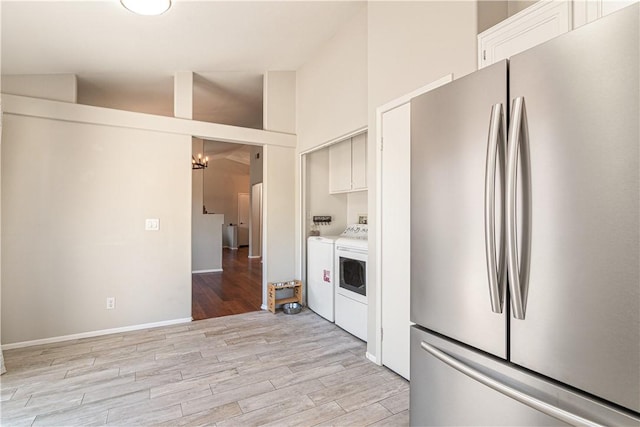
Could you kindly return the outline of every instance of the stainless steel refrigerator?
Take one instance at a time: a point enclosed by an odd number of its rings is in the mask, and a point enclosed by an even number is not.
[[[411,425],[640,425],[640,321],[639,24],[640,9],[637,4],[411,100],[411,321],[416,323],[411,332]]]

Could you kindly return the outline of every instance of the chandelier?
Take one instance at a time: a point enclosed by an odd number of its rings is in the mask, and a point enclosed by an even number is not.
[[[208,156],[203,159],[201,154],[199,152],[197,161],[193,155],[192,158],[192,168],[193,170],[202,169],[206,168],[208,165]]]

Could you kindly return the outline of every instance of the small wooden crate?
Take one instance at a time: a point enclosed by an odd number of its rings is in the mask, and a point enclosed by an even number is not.
[[[267,300],[268,310],[275,314],[276,305],[292,302],[299,302],[302,306],[302,282],[299,280],[291,280],[293,281],[281,282],[268,282],[268,293]],[[278,291],[284,289],[293,289],[294,293],[292,297],[278,299],[276,295]]]

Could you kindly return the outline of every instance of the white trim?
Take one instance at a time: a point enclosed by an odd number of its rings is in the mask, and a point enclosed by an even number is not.
[[[262,191],[263,202],[262,209],[263,207],[262,230],[261,228],[262,236],[261,240],[262,244],[262,249],[261,253],[262,257],[261,261],[262,267],[262,301],[261,310],[267,310],[268,274],[268,262],[269,258],[268,231],[269,217],[268,213],[269,203],[269,192],[270,190],[268,180],[269,166],[268,161],[269,151],[268,147],[264,147],[262,155],[262,164],[263,168],[262,179],[263,186]]]
[[[299,186],[298,190],[298,194],[300,205],[300,219],[297,232],[301,239],[299,247],[300,251],[299,257],[301,265],[300,266],[300,273],[303,285],[302,288],[302,301],[307,305],[307,255],[307,242],[308,226],[306,214],[307,204],[306,198],[307,180],[307,175],[306,156],[299,152],[298,177],[299,177],[298,182]]]
[[[199,121],[112,109],[100,107],[12,95],[2,93],[3,113],[25,116],[38,117],[78,123],[85,123],[178,134],[193,136],[204,139],[210,139],[219,141],[252,145],[272,145],[290,147],[296,147],[296,135]]]
[[[299,153],[300,156],[308,154],[322,149],[334,144],[353,137],[364,133],[368,131],[368,127],[364,126],[346,134],[340,136],[332,139],[318,146],[313,147]]]
[[[101,330],[87,332],[69,335],[21,342],[2,345],[2,350],[7,350],[60,342],[78,339],[95,337],[104,335],[120,333],[172,325],[192,322],[192,317],[188,318],[178,319],[123,327]]]
[[[549,40],[559,35],[570,31],[574,28],[573,17],[573,5],[576,1],[558,0],[547,0],[537,2],[515,14],[477,35],[477,67],[481,69],[518,53],[524,50]],[[516,39],[528,41],[524,46],[520,44],[515,48],[506,48],[505,44]],[[539,32],[542,26],[551,24],[552,30]],[[501,55],[496,55],[496,49],[502,45]],[[532,35],[535,29],[537,35]],[[532,39],[534,44],[530,44]]]
[[[261,258],[261,256],[248,256],[249,259],[256,259]]]
[[[192,271],[192,274],[208,273],[217,272],[223,272],[223,269],[221,268],[217,269],[212,269],[198,270]]]
[[[376,162],[375,166],[376,174],[376,204],[375,229],[374,229],[376,245],[374,248],[369,248],[369,253],[373,253],[375,258],[375,287],[376,291],[375,312],[375,341],[376,345],[374,354],[369,357],[369,353],[366,354],[368,358],[381,366],[383,358],[382,353],[382,269],[382,199],[381,195],[382,179],[382,117],[384,113],[410,102],[411,99],[452,81],[454,75],[450,73],[420,88],[384,104],[376,109]]]
[[[298,181],[299,185],[298,192],[300,212],[299,210],[300,223],[296,225],[299,227],[296,231],[300,239],[299,252],[301,278],[306,278],[306,245],[307,241],[306,236],[307,227],[306,210],[306,164],[304,156],[328,147],[334,144],[364,133],[368,131],[368,126],[365,126],[332,139],[322,144],[298,153],[298,157],[299,177]],[[306,279],[303,279],[303,301],[306,301]],[[333,194],[346,194],[350,192],[337,192]],[[364,189],[356,191],[369,191],[366,187]]]
[[[414,98],[452,81],[454,77],[453,73],[449,73],[430,83],[404,95],[388,102],[380,106],[376,109],[376,114],[377,118],[381,116],[381,114],[405,104],[409,102]]]
[[[367,351],[365,355],[367,359],[374,363],[378,365],[382,365],[381,364],[377,362],[377,358],[372,354],[368,352]]]
[[[238,247],[224,246],[222,247],[230,250],[238,250]]]
[[[267,311],[268,309],[268,307],[264,304],[262,304],[260,308],[262,309],[260,310]]]

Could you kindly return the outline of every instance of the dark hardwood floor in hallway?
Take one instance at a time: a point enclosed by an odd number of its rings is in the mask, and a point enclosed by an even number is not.
[[[223,272],[192,274],[192,314],[193,320],[197,320],[243,313],[260,310],[262,302],[262,265],[259,258],[248,259],[248,247],[242,247],[237,250],[223,249]]]

